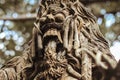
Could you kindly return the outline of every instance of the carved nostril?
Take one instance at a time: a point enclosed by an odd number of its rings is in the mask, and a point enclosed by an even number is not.
[[[54,22],[55,20],[53,15],[52,14],[48,14],[50,15],[47,15],[47,22]]]

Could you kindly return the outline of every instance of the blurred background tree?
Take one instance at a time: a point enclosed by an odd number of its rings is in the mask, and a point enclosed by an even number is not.
[[[8,60],[15,56],[23,54],[22,53],[24,44],[28,42],[31,39],[32,35],[31,36],[32,29],[34,26],[35,19],[37,14],[37,12],[39,5],[39,0],[0,0],[0,66],[1,66]],[[90,9],[97,18],[97,22],[100,26],[100,29],[110,45],[110,49],[112,53],[118,61],[120,58],[120,6],[120,0],[79,0],[89,9]]]

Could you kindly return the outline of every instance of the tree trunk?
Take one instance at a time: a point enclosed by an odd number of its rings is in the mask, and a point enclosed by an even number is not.
[[[0,72],[0,80],[82,80],[102,80],[104,76],[103,73],[107,73],[105,71],[109,69],[114,69],[116,66],[116,62],[114,58],[110,53],[108,44],[104,38],[99,30],[96,20],[92,13],[83,6],[79,1],[79,0],[45,0],[41,0],[40,3],[40,8],[39,8],[36,20],[35,26],[33,29],[32,39],[27,45],[25,48],[23,55],[20,57],[16,57],[7,62],[1,69]]]

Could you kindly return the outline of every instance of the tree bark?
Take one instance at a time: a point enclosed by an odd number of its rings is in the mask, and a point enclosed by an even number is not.
[[[86,54],[88,53],[82,52],[82,59],[81,57],[82,61],[81,73],[83,76],[82,80],[93,80],[92,77],[92,59]]]
[[[96,20],[93,14],[82,5],[79,1],[80,0],[54,0],[47,1],[42,0],[40,3],[40,8],[37,15],[35,26],[33,29],[32,40],[28,43],[24,53],[21,57],[16,57],[7,62],[1,69],[0,72],[1,79],[0,80],[82,80],[104,80],[101,78],[105,77],[102,73],[109,69],[113,69],[113,71],[116,67],[116,61],[109,51],[109,47],[107,42],[104,38],[100,31],[96,22]],[[95,66],[92,65],[94,64]]]

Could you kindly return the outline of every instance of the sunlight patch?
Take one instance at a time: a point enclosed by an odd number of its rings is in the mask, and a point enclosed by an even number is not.
[[[113,44],[114,45],[110,47],[110,50],[113,55],[118,62],[120,59],[120,42],[118,41],[114,41]]]

